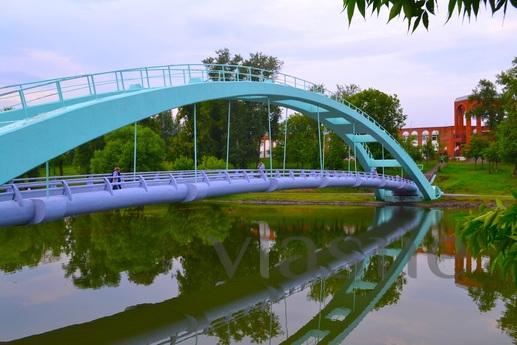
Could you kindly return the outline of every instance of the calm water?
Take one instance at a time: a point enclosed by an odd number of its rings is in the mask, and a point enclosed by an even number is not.
[[[503,276],[488,272],[489,257],[473,258],[454,235],[455,218],[462,212],[389,207],[223,207],[202,203],[188,206],[160,206],[85,216],[37,226],[0,229],[0,340],[31,344],[96,344],[101,343],[180,344],[303,344],[326,343],[341,344],[517,344],[517,289]]]

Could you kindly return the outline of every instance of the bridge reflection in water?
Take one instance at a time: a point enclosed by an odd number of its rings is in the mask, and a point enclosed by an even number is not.
[[[384,207],[376,210],[375,220],[368,230],[357,235],[334,239],[328,246],[311,251],[306,257],[294,256],[282,258],[268,273],[268,277],[254,275],[232,279],[208,290],[204,289],[159,303],[133,306],[118,314],[28,337],[14,341],[26,344],[77,343],[121,343],[128,344],[151,343],[156,344],[197,343],[198,338],[223,332],[240,319],[254,316],[258,310],[266,310],[267,320],[257,321],[257,327],[270,328],[263,331],[262,339],[288,344],[317,343],[339,344],[364,317],[371,310],[379,304],[389,289],[393,287],[406,264],[432,225],[438,222],[441,216],[440,211],[405,207]],[[293,330],[287,327],[288,298],[306,289],[310,289],[310,295],[321,304],[316,314],[301,327]],[[278,317],[271,311],[282,304],[286,309],[286,331],[280,334]],[[274,239],[267,226],[263,221],[259,226],[260,235],[269,240]],[[260,249],[267,251],[267,245]]]

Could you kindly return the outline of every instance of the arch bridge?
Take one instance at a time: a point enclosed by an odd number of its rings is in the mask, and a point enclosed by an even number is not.
[[[362,175],[350,186],[375,188],[377,199],[398,201],[419,200],[432,200],[440,197],[441,191],[429,182],[416,164],[392,135],[380,126],[374,119],[351,104],[337,98],[328,91],[320,90],[317,85],[290,75],[244,66],[187,64],[144,67],[60,78],[37,82],[0,87],[0,127],[0,193],[0,212],[3,216],[8,208],[12,212],[14,207],[30,209],[31,217],[17,213],[9,224],[19,224],[64,216],[63,205],[73,201],[74,190],[89,191],[77,186],[88,185],[90,177],[72,178],[73,183],[67,184],[68,178],[60,178],[58,196],[52,179],[46,178],[43,187],[40,181],[32,181],[40,186],[24,185],[22,181],[13,179],[63,153],[104,134],[167,110],[211,100],[239,100],[268,103],[268,113],[271,104],[297,111],[315,120],[338,135],[352,150],[355,159],[366,173],[376,169],[399,167],[408,175],[408,180],[395,177],[397,187],[384,174]],[[139,187],[140,192],[149,192],[153,187],[147,176],[134,172],[130,187]],[[103,175],[104,189],[113,199],[109,208],[122,207],[114,200],[123,191],[113,189]],[[300,187],[324,187],[331,184],[322,179],[330,176],[322,167],[319,172],[320,183]],[[199,189],[198,182],[199,173],[206,184],[210,178],[195,170],[195,179],[188,183],[190,190]],[[383,157],[379,158],[373,156],[367,145],[378,142],[382,147]],[[267,191],[274,190],[276,171],[270,170],[267,174],[270,186],[261,190]],[[299,172],[282,170],[282,174],[296,181],[305,178]],[[225,175],[229,182],[240,172],[228,170]],[[202,194],[197,193],[195,197],[180,198],[180,202],[198,199]],[[243,190],[230,188],[225,193],[229,195]],[[147,203],[164,201],[143,197]],[[44,188],[44,196],[33,192]],[[88,206],[80,212],[91,212]],[[340,172],[341,176],[351,172]],[[356,168],[353,174],[359,174]],[[249,182],[249,175],[245,179]]]

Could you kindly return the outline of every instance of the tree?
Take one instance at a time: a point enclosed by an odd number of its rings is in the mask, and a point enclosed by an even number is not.
[[[513,176],[517,176],[517,114],[509,114],[507,119],[504,120],[500,125],[498,129],[497,135],[499,147],[499,151],[500,155],[503,160],[514,164]]]
[[[371,116],[385,129],[395,137],[398,135],[398,129],[403,127],[407,117],[404,113],[397,95],[390,95],[375,89],[370,88],[354,94],[347,98],[348,101],[362,110]]]
[[[498,164],[500,161],[500,157],[499,148],[497,142],[491,142],[488,147],[484,150],[483,151],[483,155],[487,160],[489,164],[488,171],[489,169],[489,173],[496,172],[498,171]]]
[[[333,95],[339,99],[346,99],[360,92],[362,90],[361,89],[358,85],[354,84],[343,85],[337,84],[336,87],[336,91]]]
[[[342,139],[335,134],[331,133],[325,137],[327,138],[325,145],[325,168],[333,170],[342,170],[345,168],[345,164],[344,160],[346,156],[348,159],[347,147]]]
[[[265,104],[231,100],[230,160],[234,166],[245,168],[251,163],[255,163],[259,155],[260,139],[268,130],[267,108]],[[198,142],[202,144],[198,146],[200,156],[207,155],[222,158],[226,155],[228,101],[213,101],[196,104]],[[215,51],[216,55],[205,59],[201,62],[208,65],[210,78],[217,79],[223,74],[226,81],[235,79],[234,69],[241,68],[243,73],[247,71],[247,66],[264,69],[264,77],[269,77],[280,70],[282,63],[278,58],[258,52],[252,54],[246,59],[239,54],[232,55],[228,49],[222,49]],[[193,105],[180,108],[178,115],[179,120],[183,122],[183,129],[187,130],[188,140],[193,141]],[[278,120],[280,116],[280,107],[272,105],[271,110],[271,121],[273,136],[278,132]],[[240,67],[232,67],[228,65],[234,65]]]
[[[435,15],[435,10],[438,6],[437,1],[433,0],[410,1],[402,0],[389,0],[385,1],[375,0],[343,0],[343,11],[346,11],[349,24],[351,24],[356,5],[358,10],[364,19],[366,16],[366,9],[371,9],[372,15],[375,11],[379,15],[381,9],[385,6],[389,11],[389,17],[388,22],[394,18],[402,14],[404,20],[408,22],[408,31],[415,31],[421,22],[427,30],[428,28],[430,15]],[[449,0],[447,21],[451,18],[454,13],[455,9],[457,9],[458,16],[466,17],[470,19],[472,15],[476,18],[479,12],[480,4],[489,5],[489,9],[493,15],[500,10],[506,15],[508,3],[515,8],[517,7],[517,0]]]
[[[139,126],[140,125],[147,127],[151,129],[156,133],[160,135],[162,139],[166,142],[174,135],[178,132],[171,112],[169,109],[169,111],[165,111],[158,114],[150,117],[139,122]]]
[[[91,171],[97,173],[110,172],[116,164],[122,169],[120,170],[128,172],[133,170],[133,140],[134,130],[133,126],[128,126],[111,133],[105,136],[106,144],[103,149],[95,151],[94,155],[91,161]],[[160,136],[147,127],[139,127],[137,137],[137,171],[147,171],[160,170],[162,166],[165,156],[165,146],[163,141]]]
[[[319,156],[317,130],[317,123],[313,120],[299,113],[295,113],[288,118],[287,123],[287,159],[291,162],[295,162],[297,168],[314,168],[319,167]],[[283,136],[282,135],[274,152],[277,159],[283,156],[284,146]],[[283,133],[285,123],[281,125],[280,131]]]
[[[497,83],[502,86],[501,101],[502,107],[506,117],[499,126],[497,132],[497,136],[501,158],[506,161],[514,164],[513,176],[517,176],[517,57],[512,60],[512,67],[506,71],[504,71],[497,76]]]
[[[418,147],[413,145],[413,141],[416,140],[415,136],[409,136],[409,137],[405,139],[399,137],[398,141],[403,149],[407,152],[414,161],[421,161],[422,159],[422,153]]]
[[[463,152],[467,158],[473,158],[476,166],[477,164],[477,160],[481,158],[482,165],[484,159],[483,152],[487,149],[489,145],[489,141],[488,136],[480,134],[474,134],[471,139],[470,143],[466,145]]]
[[[422,153],[426,161],[429,161],[430,159],[434,159],[436,155],[435,147],[431,140],[427,140],[422,146]]]
[[[478,84],[469,97],[469,100],[474,101],[473,109],[465,114],[469,121],[472,116],[479,117],[486,121],[491,129],[495,129],[503,118],[503,113],[501,108],[501,104],[495,84],[486,79],[481,79]]]
[[[99,137],[88,142],[75,148],[73,154],[73,164],[79,174],[80,173],[87,174],[91,173],[91,160],[96,150],[101,150],[105,144],[104,137]]]

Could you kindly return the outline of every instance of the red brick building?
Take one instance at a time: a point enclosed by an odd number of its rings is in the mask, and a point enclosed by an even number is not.
[[[456,99],[454,103],[454,126],[424,127],[419,127],[403,128],[399,130],[400,135],[404,138],[408,139],[413,137],[413,146],[420,146],[431,140],[436,149],[447,154],[450,157],[461,156],[463,146],[469,143],[473,133],[478,133],[489,130],[482,123],[481,118],[475,118],[475,123],[473,124],[474,118],[465,116],[471,111],[475,103],[469,100],[467,95]]]

